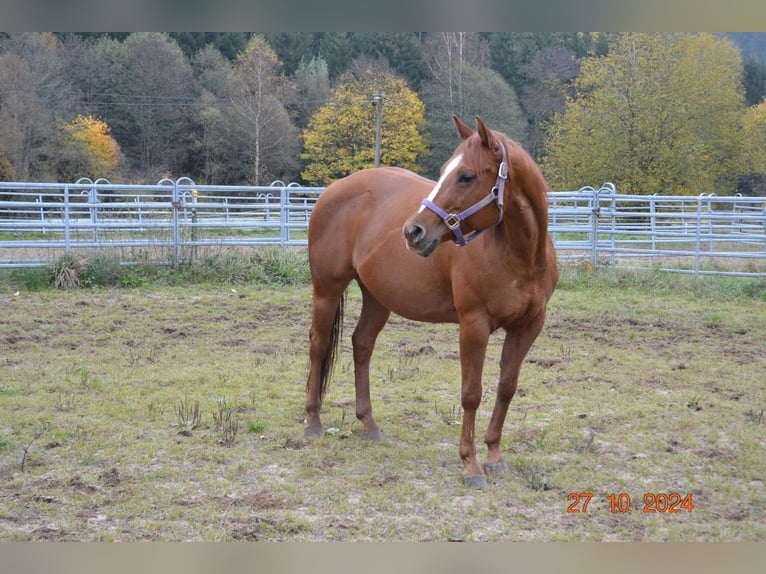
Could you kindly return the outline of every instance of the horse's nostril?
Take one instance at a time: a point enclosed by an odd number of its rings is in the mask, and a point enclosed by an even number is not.
[[[409,238],[412,244],[418,244],[422,240],[426,233],[425,228],[418,224],[411,224],[409,231]]]

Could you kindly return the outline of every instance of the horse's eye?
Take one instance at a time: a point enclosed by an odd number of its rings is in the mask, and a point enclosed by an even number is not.
[[[458,179],[458,182],[463,184],[467,184],[473,182],[476,178],[475,174],[468,172],[463,172],[465,173],[461,173]]]

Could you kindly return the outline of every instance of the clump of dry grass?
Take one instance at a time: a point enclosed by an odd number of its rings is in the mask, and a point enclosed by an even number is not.
[[[70,252],[62,255],[51,264],[49,269],[51,278],[51,282],[56,289],[69,290],[80,288],[81,278],[87,267],[87,260],[79,253]]]

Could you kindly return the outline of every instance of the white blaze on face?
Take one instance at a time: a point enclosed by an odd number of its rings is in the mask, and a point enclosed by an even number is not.
[[[427,198],[429,201],[433,202],[440,189],[442,184],[451,172],[455,170],[460,163],[462,159],[462,154],[459,154],[448,163],[444,171],[444,172]],[[422,204],[419,209],[418,213],[422,212],[426,208]]]

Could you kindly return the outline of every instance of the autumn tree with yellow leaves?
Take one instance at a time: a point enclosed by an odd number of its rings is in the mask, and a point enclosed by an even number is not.
[[[576,95],[569,101],[565,112],[556,116],[549,131],[543,169],[553,189],[577,189],[585,185],[598,186],[607,181],[615,183],[619,192],[638,194],[671,194],[694,195],[705,192],[722,195],[735,192],[737,177],[745,168],[742,122],[745,111],[743,88],[740,79],[742,67],[740,52],[728,39],[713,34],[649,33],[631,33],[618,36],[606,56],[582,59],[581,72],[575,83]]]
[[[425,125],[425,106],[416,93],[407,87],[405,82],[386,69],[371,62],[365,62],[356,66],[342,77],[329,102],[316,112],[303,132],[304,150],[301,156],[306,164],[301,176],[310,185],[326,185],[336,179],[365,168],[373,167],[375,160],[377,109],[373,104],[373,95],[382,94],[380,166],[394,166],[416,170],[419,161],[427,151],[427,141],[423,133]]]
[[[81,177],[88,177],[94,179],[101,177],[114,178],[118,171],[122,161],[122,157],[119,146],[111,135],[109,126],[103,121],[91,115],[79,115],[73,120],[63,125],[62,132],[59,142],[59,158],[56,171],[62,181],[74,181]]]

